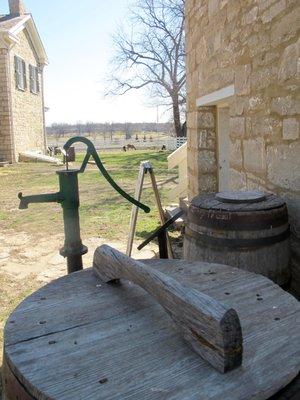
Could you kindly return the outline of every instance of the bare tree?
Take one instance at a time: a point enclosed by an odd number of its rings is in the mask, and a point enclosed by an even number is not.
[[[110,93],[117,94],[124,94],[132,89],[151,88],[150,96],[156,100],[161,100],[172,107],[175,132],[177,136],[182,136],[181,115],[181,107],[185,105],[186,99],[185,93],[186,75],[185,69],[184,24],[184,6],[185,0],[137,0],[135,7],[131,9],[132,20],[131,33],[124,29],[120,29],[114,36],[115,54],[113,61],[114,69],[111,80],[113,85]]]

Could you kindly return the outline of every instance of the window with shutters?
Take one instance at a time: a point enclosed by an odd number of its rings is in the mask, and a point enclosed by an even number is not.
[[[37,94],[40,92],[39,77],[39,71],[37,67],[30,65],[29,64],[29,69],[30,85],[30,89],[31,93]]]
[[[25,91],[27,87],[26,72],[26,66],[25,61],[21,58],[17,56],[15,56],[15,69],[16,87],[20,90]]]

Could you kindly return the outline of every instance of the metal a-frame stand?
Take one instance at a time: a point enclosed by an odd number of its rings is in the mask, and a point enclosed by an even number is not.
[[[145,175],[148,173],[150,177],[152,186],[154,193],[157,206],[159,212],[159,216],[161,225],[164,225],[166,221],[164,213],[161,202],[156,180],[153,169],[149,161],[141,162],[139,173],[136,186],[135,195],[135,199],[139,201],[141,197]],[[138,207],[133,206],[131,215],[129,236],[128,238],[126,255],[130,257],[132,252],[133,242],[136,229],[137,220],[138,212]],[[167,234],[166,241],[167,239],[167,244],[168,258],[173,258],[173,253],[169,237]]]

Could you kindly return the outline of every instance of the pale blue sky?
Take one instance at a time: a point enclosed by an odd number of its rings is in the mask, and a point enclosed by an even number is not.
[[[135,91],[130,94],[112,99],[104,98],[105,78],[109,70],[109,60],[111,56],[112,41],[111,36],[119,22],[124,21],[127,10],[128,0],[24,0],[28,12],[32,13],[47,52],[50,63],[45,70],[45,95],[46,105],[51,109],[46,114],[47,124],[54,122],[66,122],[70,123],[80,121],[110,122],[117,121],[123,122],[128,121],[136,122],[141,121],[156,121],[157,108],[146,107],[150,100],[145,97],[145,93]],[[0,13],[7,12],[7,0],[0,0]],[[160,111],[160,121],[166,120],[166,116]]]

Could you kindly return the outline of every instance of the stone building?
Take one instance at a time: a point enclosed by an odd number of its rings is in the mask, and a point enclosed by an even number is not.
[[[292,231],[292,288],[300,294],[300,141],[299,135],[300,99],[299,85],[300,71],[300,0],[186,0],[186,10],[188,114],[188,192],[190,198],[200,193],[211,192],[227,189],[258,189],[275,193],[285,198],[288,204]]]
[[[31,14],[26,13],[22,0],[9,0],[10,14],[0,16],[0,162],[7,162],[12,163],[18,161],[19,152],[27,150],[45,152],[46,142],[44,117],[43,74],[44,67],[47,63],[47,56]]]

